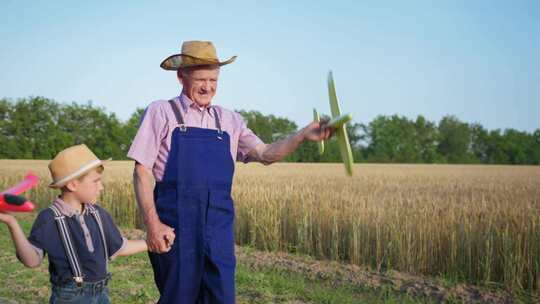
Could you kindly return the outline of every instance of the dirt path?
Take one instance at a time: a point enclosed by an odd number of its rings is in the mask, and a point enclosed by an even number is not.
[[[429,278],[391,271],[383,273],[374,272],[354,265],[349,265],[326,261],[319,261],[284,253],[270,253],[252,250],[237,246],[236,250],[238,262],[246,265],[254,270],[273,268],[280,271],[288,271],[301,274],[309,279],[324,281],[335,287],[348,286],[355,286],[374,289],[389,288],[394,291],[408,294],[414,297],[423,298],[438,303],[518,303],[513,295],[503,290],[496,291],[465,284],[460,284],[450,287],[445,287],[443,282]],[[530,299],[531,303],[540,303],[540,298]]]

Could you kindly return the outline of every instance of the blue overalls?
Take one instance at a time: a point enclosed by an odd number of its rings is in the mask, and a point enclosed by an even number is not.
[[[234,170],[234,163],[230,153],[230,139],[228,134],[222,131],[217,112],[213,109],[217,130],[189,127],[185,126],[178,104],[170,101],[179,126],[172,133],[171,148],[165,169],[163,180],[157,183],[154,192],[155,206],[161,222],[174,228],[176,236],[170,252],[161,254],[149,253],[150,259],[154,272],[155,281],[161,296],[158,304],[172,303],[177,304],[192,303],[235,303],[235,269],[236,263],[234,251],[234,210],[231,189]]]

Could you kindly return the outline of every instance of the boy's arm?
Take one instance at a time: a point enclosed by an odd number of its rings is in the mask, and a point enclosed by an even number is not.
[[[27,267],[33,268],[39,266],[41,262],[42,258],[28,240],[25,235],[23,231],[17,221],[15,217],[9,214],[0,213],[0,221],[6,223],[10,231],[11,236],[16,250],[17,255],[20,261]]]
[[[111,215],[104,209],[100,207],[97,208],[100,210],[100,214],[102,217],[102,221],[106,235],[107,235],[106,239],[108,244],[109,259],[113,260],[118,256],[125,256],[130,255],[141,252],[147,250],[147,245],[145,239],[139,240],[128,240],[127,238],[123,237],[118,227],[115,225]]]
[[[122,256],[126,256],[138,253],[143,251],[147,251],[147,245],[145,240],[127,240],[126,243],[115,255]]]

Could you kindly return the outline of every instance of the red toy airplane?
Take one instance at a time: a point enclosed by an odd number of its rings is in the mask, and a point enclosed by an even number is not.
[[[35,207],[33,203],[27,200],[19,194],[37,185],[39,178],[31,173],[28,173],[25,179],[15,186],[0,193],[0,212],[28,212],[32,211]]]

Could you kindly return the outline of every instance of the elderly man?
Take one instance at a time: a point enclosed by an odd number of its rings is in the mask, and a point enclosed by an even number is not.
[[[188,41],[183,43],[181,53],[170,56],[161,63],[162,69],[175,71],[182,86],[182,95],[170,100],[155,101],[148,106],[142,118],[138,132],[127,155],[135,161],[134,184],[137,200],[147,228],[147,242],[156,285],[160,293],[159,303],[234,303],[235,299],[234,209],[231,191],[234,169],[234,159],[244,162],[255,161],[268,164],[281,160],[296,149],[305,140],[319,141],[331,137],[331,130],[322,123],[314,122],[283,140],[270,144],[263,143],[247,126],[239,114],[211,103],[215,95],[221,66],[232,63],[237,57],[221,62],[212,43],[203,41]]]

